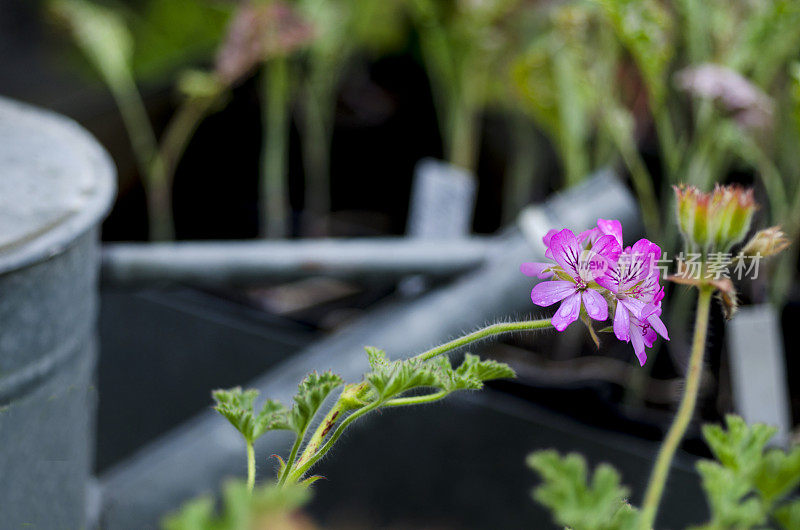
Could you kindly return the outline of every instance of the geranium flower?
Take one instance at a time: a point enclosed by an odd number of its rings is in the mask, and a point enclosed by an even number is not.
[[[622,249],[613,234],[600,236],[589,249],[585,249],[573,232],[567,228],[556,233],[548,233],[549,239],[548,251],[555,264],[526,263],[521,266],[522,273],[539,276],[550,275],[560,278],[538,283],[531,292],[531,299],[536,305],[547,306],[560,302],[562,303],[550,321],[558,331],[562,331],[579,317],[582,305],[592,319],[601,321],[608,319],[608,303],[600,292],[596,280],[604,275],[616,262]]]
[[[597,279],[597,283],[611,292],[616,303],[613,326],[615,336],[620,340],[632,343],[636,355],[641,365],[644,365],[647,358],[645,347],[651,347],[659,334],[669,341],[667,329],[660,318],[662,301],[665,292],[659,283],[659,270],[654,266],[661,254],[660,247],[646,239],[641,239],[631,247],[626,248],[617,261],[605,274]]]

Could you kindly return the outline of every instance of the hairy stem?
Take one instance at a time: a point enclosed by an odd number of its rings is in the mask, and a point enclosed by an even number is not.
[[[392,399],[385,402],[382,406],[403,406],[423,404],[433,402],[442,399],[450,393],[442,389],[442,391],[424,395],[399,398]]]
[[[285,476],[281,477],[280,484],[298,481],[333,445],[347,426],[360,417],[381,406],[399,406],[420,404],[436,401],[447,396],[449,392],[441,391],[426,395],[392,399],[387,401],[377,400],[361,406],[362,400],[369,387],[367,382],[363,381],[358,384],[347,385],[337,401],[321,421],[296,463],[292,457],[288,460]],[[550,319],[494,324],[481,329],[422,353],[414,357],[424,361],[456,349],[467,344],[492,336],[515,331],[524,331],[544,329],[552,326]],[[342,420],[345,412],[357,408],[350,416]],[[332,429],[341,420],[335,430]],[[326,437],[332,432],[326,442]]]
[[[488,337],[509,332],[535,330],[548,328],[552,326],[550,319],[536,320],[493,324],[426,351],[415,357],[422,360],[427,360],[465,345]]]
[[[375,401],[362,408],[358,409],[341,422],[333,433],[323,446],[317,451],[304,463],[298,466],[296,470],[290,474],[289,479],[293,482],[298,481],[323,455],[327,453],[348,426],[353,423],[356,419],[379,407],[383,403],[380,401]]]
[[[255,472],[256,474],[255,458],[253,442],[249,440],[246,441],[247,453],[247,487],[249,492],[252,493],[255,483]]]
[[[296,458],[303,440],[304,436],[297,435],[294,443],[290,452],[289,458],[286,462],[278,482],[279,485],[283,485],[286,481],[289,475],[292,466]]]
[[[699,291],[693,343],[686,380],[684,392],[678,411],[661,447],[646,490],[639,523],[640,530],[650,530],[653,525],[674,454],[687,428],[695,408],[702,371],[702,365],[705,348],[709,318],[711,297],[713,293],[713,288],[709,286],[702,286]]]

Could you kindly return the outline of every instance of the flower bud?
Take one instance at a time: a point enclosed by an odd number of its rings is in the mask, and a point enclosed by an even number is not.
[[[742,250],[742,254],[746,256],[754,256],[759,255],[762,257],[768,257],[776,255],[785,249],[790,245],[790,241],[782,231],[778,225],[759,231],[749,240]]]
[[[692,186],[682,185],[674,188],[677,201],[677,215],[680,229],[688,245],[693,248],[698,248],[703,251],[726,251],[745,237],[750,227],[751,219],[756,207],[752,191],[738,186],[716,186],[713,193],[705,193]]]

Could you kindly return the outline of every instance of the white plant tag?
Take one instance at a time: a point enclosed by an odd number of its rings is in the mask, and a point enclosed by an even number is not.
[[[410,237],[432,239],[447,239],[462,238],[468,236],[471,230],[476,191],[475,179],[466,171],[448,163],[433,159],[424,159],[416,165],[406,234]]]
[[[784,351],[778,317],[773,307],[767,304],[742,307],[729,323],[727,339],[729,355],[731,363],[732,389],[736,411],[749,423],[759,422],[775,426],[779,429],[772,441],[773,444],[787,447],[790,435],[790,417],[784,356]]]

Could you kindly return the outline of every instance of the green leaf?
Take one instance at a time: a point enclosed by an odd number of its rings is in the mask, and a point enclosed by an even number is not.
[[[367,354],[369,363],[371,368],[376,371],[380,369],[384,368],[390,364],[386,356],[385,351],[371,346],[366,346],[365,350]]]
[[[755,497],[745,498],[752,490],[751,485],[746,481],[739,480],[735,472],[712,461],[704,460],[697,463],[697,468],[702,478],[703,488],[708,499],[711,512],[711,521],[707,528],[748,528],[766,523],[766,515],[761,502]]]
[[[777,430],[773,427],[762,424],[755,424],[749,427],[742,418],[735,415],[726,415],[727,430],[717,425],[704,425],[703,430],[703,435],[713,454],[722,465],[747,477],[751,477],[755,473],[758,466],[765,446]]]
[[[439,365],[431,362],[426,362],[415,359],[399,360],[390,362],[385,361],[385,356],[374,361],[372,372],[365,375],[365,377],[380,399],[384,400],[414,388],[423,387],[437,387],[441,382],[441,377],[439,373]]]
[[[705,460],[698,462],[697,467],[703,479],[703,484],[711,509],[711,521],[701,528],[713,529],[724,528],[750,528],[754,526],[767,524],[771,515],[791,517],[791,512],[777,510],[773,513],[774,507],[800,484],[800,447],[795,447],[788,453],[778,449],[765,450],[766,445],[776,432],[775,428],[761,424],[748,425],[739,416],[729,415],[726,419],[727,429],[713,425],[704,426],[703,434],[718,462]]]
[[[133,39],[124,19],[118,12],[94,3],[82,0],[55,0],[49,3],[50,11],[69,27],[76,43],[87,58],[100,73],[107,83],[113,85],[126,82],[131,78],[131,61],[133,53]]]
[[[308,426],[326,398],[334,389],[343,384],[343,379],[329,371],[321,373],[312,372],[298,385],[298,392],[294,398],[295,403],[292,409],[289,419],[289,425],[300,437],[304,434]]]
[[[513,378],[516,374],[508,365],[492,360],[482,361],[478,356],[467,354],[459,368],[454,370],[447,356],[440,356],[424,361],[414,358],[405,360],[389,361],[383,351],[375,348],[366,348],[372,372],[364,376],[381,399],[387,399],[415,388],[426,387],[434,387],[449,392],[460,390],[477,390],[482,388],[484,381],[501,378]]]
[[[775,518],[782,526],[786,530],[795,530],[800,527],[800,500],[796,500],[777,509],[774,514]]]
[[[765,502],[769,505],[777,501],[795,489],[800,483],[800,447],[795,446],[788,454],[780,449],[773,449],[767,452],[761,460],[759,467],[754,478],[755,487]]]
[[[244,391],[239,386],[228,390],[216,390],[211,394],[216,403],[214,408],[230,422],[243,436],[247,441],[252,443],[267,431],[274,430],[289,429],[288,420],[288,409],[277,401],[268,400],[258,414],[254,414],[253,404],[259,393],[256,389],[251,389]]]
[[[136,7],[136,16],[132,17],[130,28],[135,45],[132,61],[132,66],[137,78],[148,79],[156,79],[188,65],[195,65],[209,62],[223,37],[234,6],[224,3],[211,0],[145,0]]]
[[[587,469],[585,460],[579,454],[570,454],[563,457],[553,450],[535,452],[528,457],[527,464],[542,476],[543,483],[533,491],[533,498],[553,511],[553,519],[557,524],[581,530],[613,530],[634,528],[638,513],[625,500],[629,490],[620,485],[619,473],[607,464],[600,464],[596,469],[590,483],[587,482]]]

